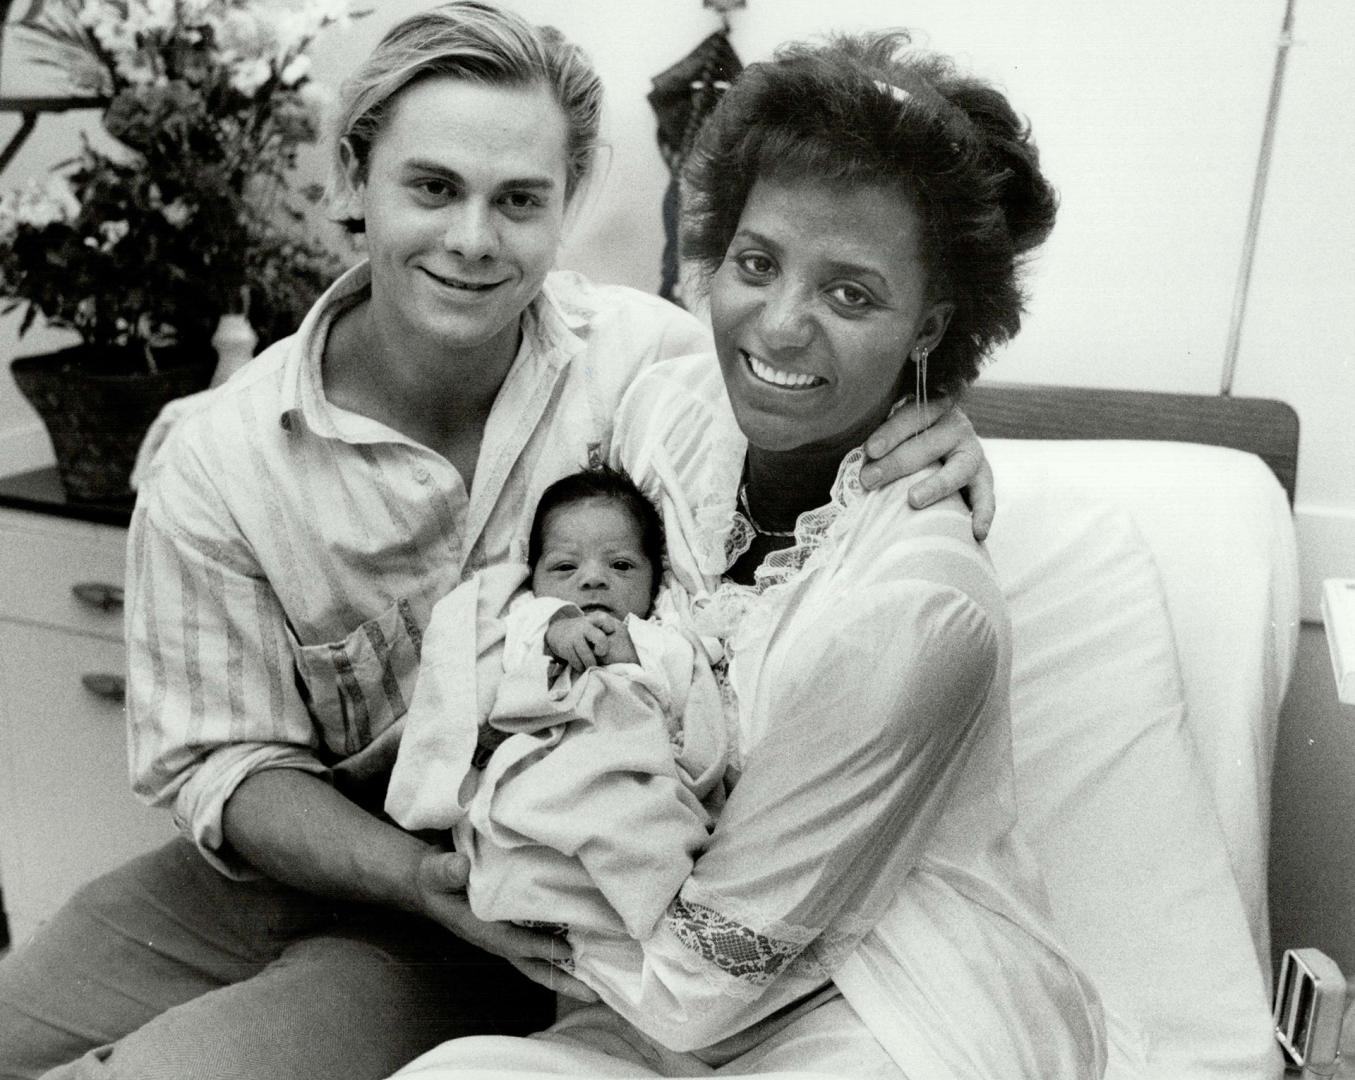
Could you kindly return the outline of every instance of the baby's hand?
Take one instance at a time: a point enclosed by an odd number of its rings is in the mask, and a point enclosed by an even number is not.
[[[607,652],[608,634],[587,617],[580,615],[560,615],[547,625],[545,636],[545,645],[550,654],[576,671],[580,672],[601,662],[601,657]]]
[[[596,611],[589,613],[586,617],[595,627],[603,631],[606,636],[603,648],[597,652],[598,662],[607,664],[618,663],[639,663],[639,659],[630,635],[624,622],[605,612]]]

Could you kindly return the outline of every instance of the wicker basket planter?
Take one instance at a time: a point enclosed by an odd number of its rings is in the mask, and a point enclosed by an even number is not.
[[[16,358],[10,367],[17,386],[38,413],[51,437],[61,481],[70,499],[91,502],[130,502],[134,497],[128,482],[142,438],[162,407],[171,400],[205,388],[210,381],[217,357],[210,348],[157,354],[157,372],[147,372],[140,352],[112,352],[81,344],[51,353]]]

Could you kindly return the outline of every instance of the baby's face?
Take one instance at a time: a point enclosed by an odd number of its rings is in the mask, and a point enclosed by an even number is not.
[[[571,601],[585,612],[604,611],[623,621],[629,613],[643,618],[649,614],[655,569],[644,555],[640,525],[622,506],[611,500],[595,498],[562,506],[548,514],[543,531],[541,553],[533,573],[532,588],[535,595]]]

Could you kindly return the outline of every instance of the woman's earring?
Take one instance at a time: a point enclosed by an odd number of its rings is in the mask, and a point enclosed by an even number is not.
[[[918,345],[911,356],[915,366],[915,393],[914,398],[918,411],[920,424],[922,418],[922,410],[926,403],[926,372],[929,349],[924,345]]]

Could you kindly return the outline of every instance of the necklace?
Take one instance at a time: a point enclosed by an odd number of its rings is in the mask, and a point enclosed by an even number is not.
[[[747,484],[746,480],[740,483],[737,499],[739,510],[755,533],[761,536],[782,539],[793,539],[795,535],[795,530],[772,530],[760,526],[754,517],[749,507],[746,490]]]

